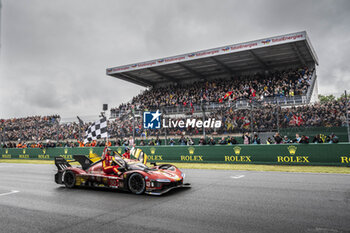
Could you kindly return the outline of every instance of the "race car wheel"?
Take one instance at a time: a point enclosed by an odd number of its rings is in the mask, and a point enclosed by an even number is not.
[[[67,188],[73,188],[75,186],[76,178],[75,173],[73,171],[69,171],[69,170],[65,172],[64,177],[64,183]]]
[[[137,173],[132,173],[134,174],[131,174],[128,180],[128,186],[130,191],[135,194],[142,194],[145,190],[145,182],[144,178],[141,174]]]

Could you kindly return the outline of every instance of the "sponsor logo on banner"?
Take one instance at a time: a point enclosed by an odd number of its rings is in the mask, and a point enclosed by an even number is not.
[[[164,59],[160,59],[159,61],[158,59],[158,63],[163,63],[164,61]]]
[[[69,159],[73,159],[73,156],[68,154],[68,148],[65,148],[64,151],[64,155],[59,155],[62,157],[67,160]]]
[[[251,156],[245,155],[241,155],[241,152],[242,148],[238,146],[234,146],[233,149],[235,155],[226,155],[225,158],[225,162],[252,162]]]
[[[50,156],[46,154],[46,150],[44,147],[42,150],[43,154],[38,154],[38,159],[49,159],[50,157]]]
[[[342,156],[340,157],[341,163],[343,163],[350,164],[350,156]]]
[[[148,155],[148,160],[153,160],[151,161],[159,160],[163,160],[163,155],[156,155],[156,149],[155,147],[151,147],[150,149],[151,155]]]
[[[8,149],[5,149],[5,154],[2,154],[2,158],[11,158],[11,154],[8,154]]]
[[[26,153],[26,149],[23,149],[22,152],[23,153],[19,155],[19,158],[24,159],[28,159],[31,157],[27,154]]]
[[[222,51],[226,52],[230,50],[230,47],[224,47],[226,48],[222,48]]]
[[[309,156],[301,155],[296,155],[297,149],[297,147],[292,145],[292,146],[287,147],[287,149],[289,153],[289,155],[281,156],[277,156],[277,162],[280,163],[310,163]]]
[[[195,148],[193,147],[188,147],[188,150],[189,154],[187,155],[180,155],[181,162],[182,161],[204,161],[203,156],[204,155],[194,155],[195,151]]]
[[[270,43],[272,41],[269,39],[265,40],[264,40],[261,42],[265,45]]]

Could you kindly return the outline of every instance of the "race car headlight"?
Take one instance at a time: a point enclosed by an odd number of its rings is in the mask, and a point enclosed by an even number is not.
[[[156,181],[158,182],[167,183],[172,182],[168,179],[157,179]]]
[[[182,178],[185,178],[185,173],[181,173]]]

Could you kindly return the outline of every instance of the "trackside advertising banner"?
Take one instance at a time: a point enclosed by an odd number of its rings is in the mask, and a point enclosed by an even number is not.
[[[203,163],[251,164],[304,165],[323,165],[350,166],[350,143],[340,143],[338,144],[317,144],[301,145],[297,144],[279,145],[231,145],[199,146],[152,146],[136,147],[142,149],[148,156],[148,162],[180,162]],[[0,159],[29,159],[52,160],[57,156],[61,156],[68,160],[72,160],[74,154],[80,154],[93,157],[102,155],[103,147],[97,148],[59,148],[37,149],[0,149]],[[124,153],[124,147],[111,147],[120,153]]]
[[[141,69],[156,66],[192,60],[219,55],[238,52],[252,49],[265,47],[287,43],[304,40],[306,40],[307,36],[305,31],[294,33],[263,39],[231,45],[190,53],[185,54],[171,57],[162,58],[144,62],[126,65],[112,68],[108,68],[106,73],[109,75],[112,74]]]

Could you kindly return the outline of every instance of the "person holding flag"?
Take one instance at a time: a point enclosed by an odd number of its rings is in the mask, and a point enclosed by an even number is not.
[[[113,173],[117,175],[118,174],[119,174],[118,168],[120,167],[118,164],[112,165],[113,163],[113,158],[111,149],[107,147],[106,146],[103,152],[101,157],[102,161],[102,164],[103,172],[107,174],[111,174]]]

